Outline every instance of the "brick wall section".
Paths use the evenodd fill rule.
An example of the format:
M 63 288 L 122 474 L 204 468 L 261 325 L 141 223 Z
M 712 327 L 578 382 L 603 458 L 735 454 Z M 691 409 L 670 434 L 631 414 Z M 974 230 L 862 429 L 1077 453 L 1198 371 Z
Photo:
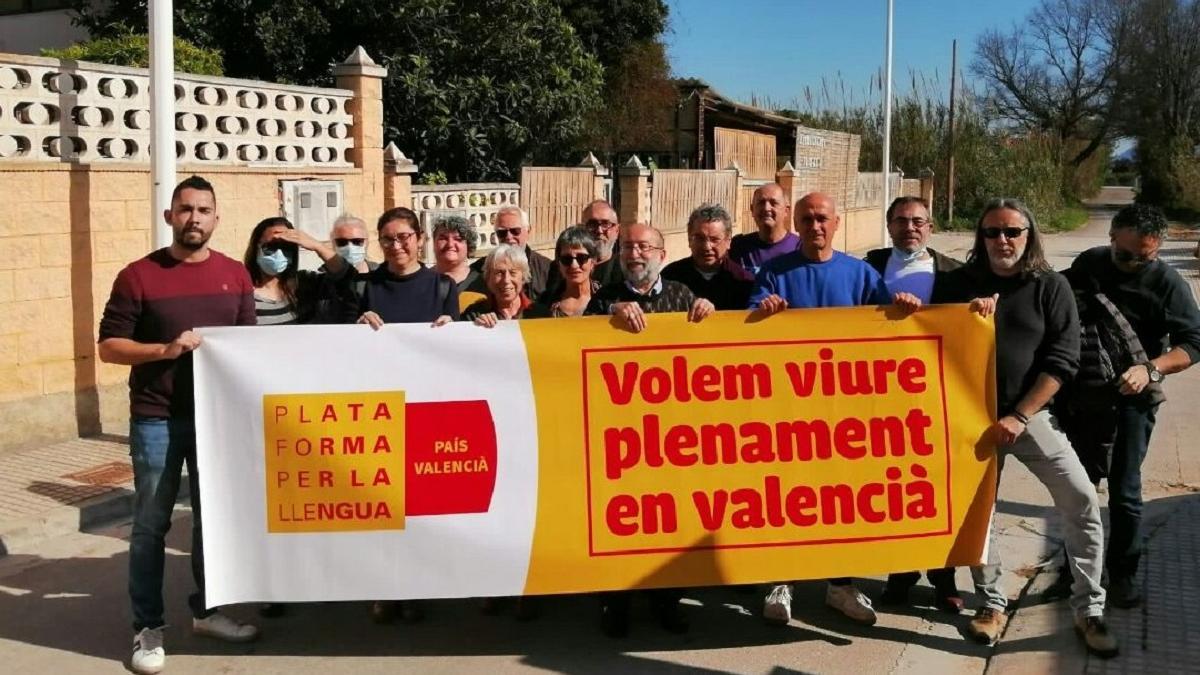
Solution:
M 101 432 L 126 434 L 128 411 L 126 381 L 129 368 L 99 363 L 95 351 L 96 328 L 116 274 L 124 265 L 151 250 L 149 167 L 136 165 L 109 168 L 47 164 L 0 165 L 0 193 L 6 197 L 0 216 L 0 421 L 0 452 L 41 442 Z M 382 201 L 373 184 L 364 189 L 361 169 L 282 171 L 278 169 L 183 167 L 178 170 L 180 179 L 197 171 L 213 183 L 222 219 L 212 239 L 212 247 L 240 260 L 252 227 L 263 218 L 280 214 L 279 181 L 306 178 L 343 180 L 347 210 L 373 219 Z

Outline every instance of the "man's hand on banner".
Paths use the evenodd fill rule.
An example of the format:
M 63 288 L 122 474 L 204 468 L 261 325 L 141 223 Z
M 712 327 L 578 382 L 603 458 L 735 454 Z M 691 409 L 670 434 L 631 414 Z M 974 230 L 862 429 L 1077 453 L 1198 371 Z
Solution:
M 911 293 L 903 292 L 894 293 L 893 300 L 894 305 L 902 312 L 906 315 L 916 312 L 922 305 L 922 301 L 918 297 Z
M 787 309 L 787 301 L 783 298 L 775 294 L 771 294 L 761 301 L 756 311 L 760 317 L 764 317 L 773 315 Z
M 715 307 L 712 302 L 704 298 L 697 298 L 691 307 L 688 313 L 688 321 L 694 323 L 698 323 L 710 315 L 715 311 Z
M 384 322 L 378 314 L 372 311 L 368 311 L 363 313 L 357 321 L 358 324 L 365 324 L 370 325 L 373 330 L 379 330 L 384 324 Z
M 452 322 L 454 320 L 448 315 L 442 315 L 436 318 L 432 323 L 430 327 L 438 327 L 443 326 Z
M 185 331 L 171 342 L 164 345 L 163 360 L 170 360 L 178 358 L 182 355 L 192 351 L 200 346 L 202 339 L 198 334 L 192 331 Z
M 646 329 L 646 317 L 640 306 L 635 302 L 624 302 L 614 304 L 611 311 L 614 321 L 619 328 L 635 333 L 639 333 Z
M 970 302 L 969 311 L 977 313 L 983 318 L 987 318 L 991 316 L 995 313 L 999 295 L 995 293 L 992 297 L 986 297 L 976 298 Z

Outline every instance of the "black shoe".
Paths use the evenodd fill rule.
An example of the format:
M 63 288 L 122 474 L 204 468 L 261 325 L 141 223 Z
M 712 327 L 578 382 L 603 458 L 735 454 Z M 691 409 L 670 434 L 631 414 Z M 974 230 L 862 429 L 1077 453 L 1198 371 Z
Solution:
M 1140 589 L 1135 579 L 1129 576 L 1113 579 L 1109 585 L 1107 592 L 1108 601 L 1112 606 L 1124 609 L 1134 608 L 1142 605 L 1142 597 Z
M 426 601 L 420 600 L 410 600 L 400 603 L 400 618 L 406 623 L 416 623 L 424 620 L 426 616 L 426 609 L 427 605 Z
M 504 602 L 506 598 L 500 597 L 485 597 L 480 600 L 480 609 L 481 613 L 487 616 L 494 616 L 499 614 L 503 609 Z
M 616 602 L 606 602 L 601 604 L 601 631 L 610 638 L 623 638 L 628 636 L 629 630 L 629 610 L 628 603 Z
M 1048 602 L 1058 601 L 1069 598 L 1072 594 L 1073 576 L 1069 566 L 1065 565 L 1058 568 L 1058 576 L 1052 584 L 1041 593 L 1043 601 Z
M 258 613 L 261 617 L 268 618 L 276 618 L 284 615 L 288 608 L 282 603 L 265 603 L 258 608 Z
M 689 621 L 682 611 L 682 606 L 676 601 L 674 602 L 666 603 L 655 608 L 655 613 L 660 624 L 663 629 L 673 634 L 682 634 L 687 632 L 690 627 Z

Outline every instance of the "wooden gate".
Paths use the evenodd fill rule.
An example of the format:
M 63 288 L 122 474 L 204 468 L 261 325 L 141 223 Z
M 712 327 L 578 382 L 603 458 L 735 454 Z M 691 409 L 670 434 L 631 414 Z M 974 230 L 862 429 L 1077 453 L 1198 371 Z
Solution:
M 524 167 L 521 176 L 521 205 L 528 213 L 532 229 L 529 244 L 535 248 L 548 244 L 553 244 L 560 232 L 567 227 L 578 224 L 582 210 L 591 202 L 603 196 L 596 194 L 596 171 L 591 167 L 564 168 L 560 167 Z

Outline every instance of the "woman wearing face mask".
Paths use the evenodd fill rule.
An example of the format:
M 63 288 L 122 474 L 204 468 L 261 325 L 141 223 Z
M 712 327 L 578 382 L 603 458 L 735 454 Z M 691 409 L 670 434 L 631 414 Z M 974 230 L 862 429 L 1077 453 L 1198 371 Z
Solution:
M 283 325 L 306 323 L 311 316 L 317 299 L 322 292 L 323 285 L 344 274 L 346 267 L 332 247 L 316 240 L 304 232 L 296 230 L 285 217 L 272 217 L 259 222 L 252 231 L 244 257 L 244 263 L 255 286 L 254 295 L 258 325 Z M 316 252 L 324 262 L 329 274 L 298 270 L 299 247 Z
M 435 221 L 432 231 L 435 262 L 434 269 L 452 279 L 456 284 L 459 294 L 459 311 L 465 311 L 467 307 L 484 298 L 484 294 L 465 290 L 479 279 L 480 274 L 469 265 L 477 247 L 478 235 L 475 229 L 468 220 L 460 216 L 446 216 Z

